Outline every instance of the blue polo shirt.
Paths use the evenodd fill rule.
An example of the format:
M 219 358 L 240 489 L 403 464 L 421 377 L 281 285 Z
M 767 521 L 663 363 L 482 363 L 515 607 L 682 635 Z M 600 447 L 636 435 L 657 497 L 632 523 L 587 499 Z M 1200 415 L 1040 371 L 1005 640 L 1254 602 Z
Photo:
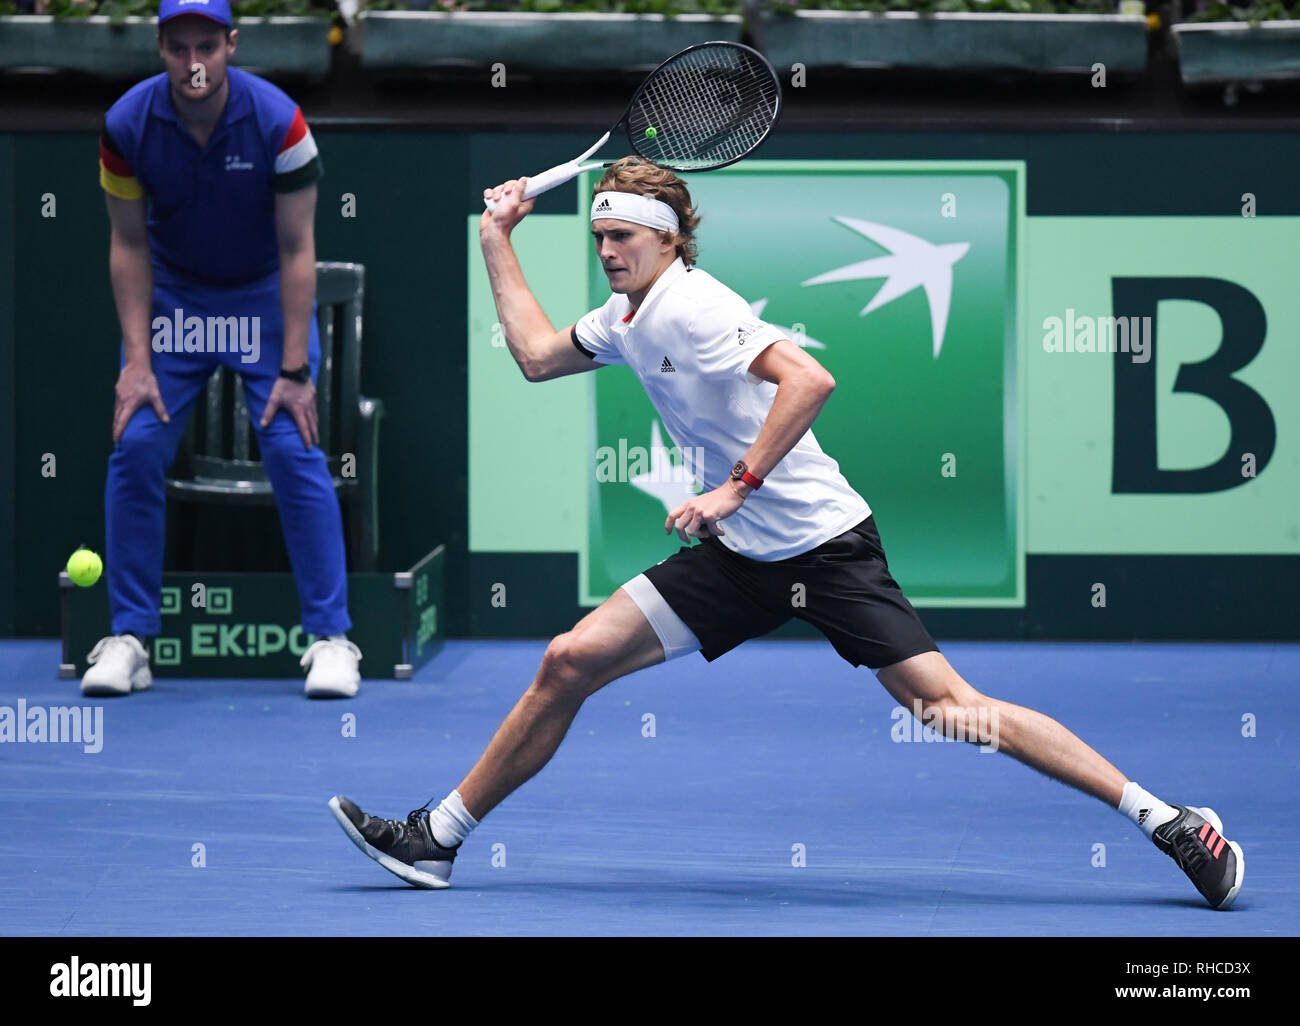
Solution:
M 129 89 L 108 111 L 100 141 L 100 176 L 103 189 L 124 199 L 149 198 L 148 230 L 155 273 L 177 275 L 200 284 L 226 286 L 248 283 L 279 270 L 279 260 L 273 195 L 307 187 L 320 178 L 322 169 L 315 143 L 298 106 L 280 88 L 242 69 L 228 67 L 229 92 L 226 108 L 203 149 L 179 120 L 172 102 L 166 72 L 150 78 Z

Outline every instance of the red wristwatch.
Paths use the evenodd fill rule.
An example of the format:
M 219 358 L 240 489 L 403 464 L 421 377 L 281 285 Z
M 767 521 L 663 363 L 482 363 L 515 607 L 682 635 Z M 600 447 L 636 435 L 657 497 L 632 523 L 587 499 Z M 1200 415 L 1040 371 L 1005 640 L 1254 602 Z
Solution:
M 730 476 L 731 480 L 743 482 L 750 487 L 756 490 L 762 486 L 763 480 L 758 478 L 749 472 L 747 466 L 743 460 L 739 460 L 733 467 Z

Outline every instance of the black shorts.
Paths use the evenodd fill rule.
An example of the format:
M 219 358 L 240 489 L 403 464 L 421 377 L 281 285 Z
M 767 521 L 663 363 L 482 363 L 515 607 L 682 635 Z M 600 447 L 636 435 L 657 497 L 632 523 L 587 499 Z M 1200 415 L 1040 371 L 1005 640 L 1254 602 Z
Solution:
M 767 634 L 793 617 L 811 623 L 827 636 L 838 653 L 854 666 L 865 665 L 874 670 L 938 648 L 889 571 L 874 517 L 870 516 L 853 529 L 805 553 L 776 562 L 756 561 L 730 551 L 715 537 L 706 538 L 645 571 L 645 576 L 701 643 L 701 654 L 711 662 L 746 640 Z

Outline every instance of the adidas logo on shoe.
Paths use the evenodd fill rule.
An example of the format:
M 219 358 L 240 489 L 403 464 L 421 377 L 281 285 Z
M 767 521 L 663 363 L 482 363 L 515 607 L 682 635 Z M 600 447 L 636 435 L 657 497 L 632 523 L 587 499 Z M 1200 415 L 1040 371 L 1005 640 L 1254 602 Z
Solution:
M 675 372 L 676 368 L 671 363 L 668 357 L 666 355 L 660 367 L 660 373 Z

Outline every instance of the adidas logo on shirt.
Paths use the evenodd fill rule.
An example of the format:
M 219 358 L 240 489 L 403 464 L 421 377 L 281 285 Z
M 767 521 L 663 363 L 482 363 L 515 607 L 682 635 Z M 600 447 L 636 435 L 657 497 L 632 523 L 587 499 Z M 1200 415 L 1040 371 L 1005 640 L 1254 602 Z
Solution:
M 660 373 L 676 372 L 676 368 L 671 363 L 668 357 L 666 355 L 660 367 Z
M 604 211 L 612 209 L 612 206 L 607 197 L 599 203 L 595 209 L 598 211 Z

